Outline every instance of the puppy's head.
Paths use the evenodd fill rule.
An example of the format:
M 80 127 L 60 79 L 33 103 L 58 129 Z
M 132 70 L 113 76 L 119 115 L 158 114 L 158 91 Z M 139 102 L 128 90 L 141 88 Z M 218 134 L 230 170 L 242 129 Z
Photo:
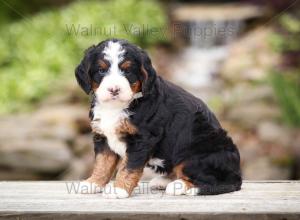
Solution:
M 119 102 L 127 103 L 131 101 L 137 93 L 141 92 L 144 96 L 148 94 L 155 79 L 156 75 L 155 71 L 152 66 L 151 61 L 147 53 L 136 46 L 124 40 L 113 39 L 104 41 L 95 46 L 90 47 L 85 53 L 85 55 L 81 62 L 77 67 L 75 71 L 76 79 L 83 90 L 88 94 L 93 90 L 98 100 L 102 103 L 114 103 Z

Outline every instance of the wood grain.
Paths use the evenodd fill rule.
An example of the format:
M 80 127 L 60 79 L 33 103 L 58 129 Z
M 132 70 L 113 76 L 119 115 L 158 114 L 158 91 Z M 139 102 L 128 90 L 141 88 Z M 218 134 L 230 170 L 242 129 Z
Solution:
M 72 191 L 69 186 L 75 186 L 80 182 L 23 182 L 0 182 L 0 219 L 30 219 L 34 218 L 41 219 L 123 219 L 223 219 L 300 219 L 300 181 L 244 181 L 241 191 L 221 195 L 211 196 L 198 196 L 194 197 L 184 196 L 166 196 L 163 191 L 155 190 L 149 190 L 147 182 L 141 182 L 134 192 L 131 198 L 126 199 L 114 200 L 104 199 L 101 194 L 84 195 L 76 193 L 75 187 Z

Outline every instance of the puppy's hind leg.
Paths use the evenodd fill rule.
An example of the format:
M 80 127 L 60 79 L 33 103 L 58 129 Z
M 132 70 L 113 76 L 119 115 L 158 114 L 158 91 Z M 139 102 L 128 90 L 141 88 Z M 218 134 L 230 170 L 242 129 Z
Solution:
M 172 182 L 169 183 L 166 188 L 166 194 L 169 195 L 186 195 L 195 196 L 199 194 L 200 190 L 200 188 L 196 187 L 194 184 L 189 181 L 189 178 L 188 178 L 182 173 L 183 165 L 182 163 L 174 168 L 174 172 L 176 177 L 176 180 Z

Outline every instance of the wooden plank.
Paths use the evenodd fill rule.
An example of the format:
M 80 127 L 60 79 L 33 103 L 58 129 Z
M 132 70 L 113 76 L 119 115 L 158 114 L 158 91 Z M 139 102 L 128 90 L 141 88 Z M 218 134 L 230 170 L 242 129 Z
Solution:
M 87 195 L 81 194 L 76 189 L 78 182 L 73 182 L 0 182 L 0 218 L 5 219 L 29 219 L 33 218 L 44 219 L 79 219 L 83 218 L 96 219 L 139 219 L 143 218 L 148 219 L 153 218 L 160 219 L 273 219 L 300 219 L 300 181 L 245 181 L 241 191 L 225 194 L 213 196 L 166 196 L 163 191 L 148 189 L 148 182 L 142 182 L 136 189 L 134 194 L 131 198 L 118 200 L 112 199 L 105 199 L 99 194 L 91 194 Z

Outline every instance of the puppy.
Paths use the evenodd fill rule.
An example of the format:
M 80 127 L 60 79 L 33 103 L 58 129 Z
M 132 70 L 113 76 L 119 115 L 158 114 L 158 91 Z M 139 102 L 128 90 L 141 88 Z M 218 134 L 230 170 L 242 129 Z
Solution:
M 225 193 L 240 190 L 242 182 L 240 167 L 240 156 L 237 148 L 232 140 L 222 128 L 215 116 L 202 101 L 179 87 L 157 75 L 146 52 L 140 48 L 124 40 L 116 39 L 109 39 L 89 48 L 81 62 L 75 70 L 76 79 L 83 90 L 92 96 L 90 115 L 91 123 L 94 134 L 94 146 L 96 157 L 93 173 L 85 182 L 103 189 L 110 180 L 117 169 L 116 178 L 109 190 L 104 189 L 104 196 L 108 198 L 125 198 L 130 196 L 141 177 L 145 166 L 149 166 L 160 175 L 150 182 L 152 187 L 165 188 L 168 195 L 204 195 Z

